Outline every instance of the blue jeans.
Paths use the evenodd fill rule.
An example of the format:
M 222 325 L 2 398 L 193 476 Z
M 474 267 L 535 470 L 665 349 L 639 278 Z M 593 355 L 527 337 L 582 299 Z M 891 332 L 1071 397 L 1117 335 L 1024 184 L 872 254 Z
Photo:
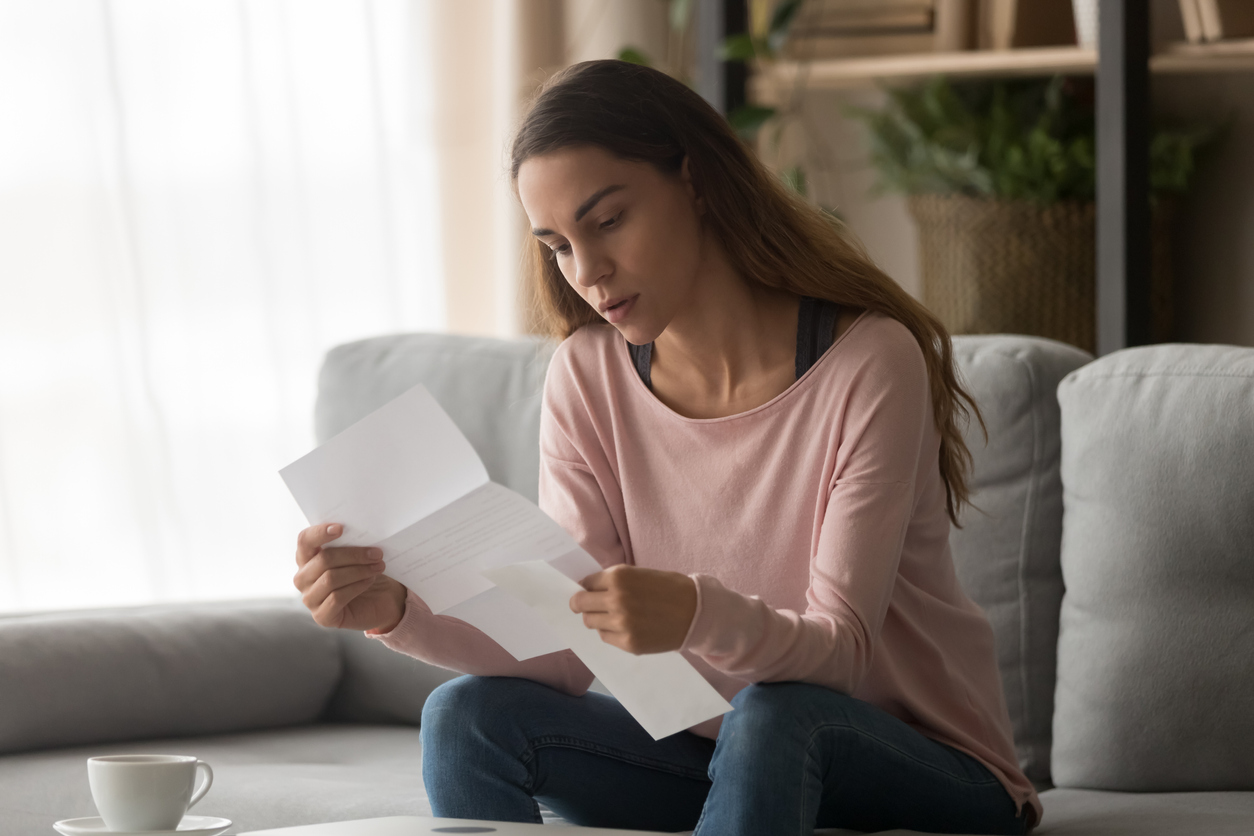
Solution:
M 575 698 L 529 680 L 467 676 L 444 683 L 428 698 L 422 714 L 423 777 L 435 816 L 540 823 L 537 800 L 570 822 L 587 826 L 668 831 L 695 829 L 697 836 L 761 836 L 810 834 L 816 826 L 872 831 L 896 828 L 970 834 L 1024 834 L 1026 821 L 996 778 L 977 759 L 934 741 L 875 706 L 822 687 L 798 683 L 753 685 L 739 692 L 715 742 L 684 731 L 655 742 L 613 698 L 594 693 Z

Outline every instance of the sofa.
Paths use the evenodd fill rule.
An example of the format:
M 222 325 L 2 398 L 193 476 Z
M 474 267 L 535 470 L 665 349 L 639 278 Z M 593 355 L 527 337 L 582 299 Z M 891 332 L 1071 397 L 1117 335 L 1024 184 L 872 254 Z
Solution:
M 1167 345 L 1125 350 L 1095 361 L 1079 350 L 1048 340 L 1011 336 L 956 337 L 960 373 L 982 409 L 989 439 L 972 423 L 966 432 L 974 457 L 972 504 L 950 538 L 961 583 L 990 616 L 1021 764 L 1041 790 L 1045 813 L 1039 836 L 1140 836 L 1254 834 L 1254 348 Z M 0 834 L 47 834 L 56 819 L 94 815 L 83 760 L 98 753 L 149 752 L 195 754 L 215 767 L 215 786 L 194 812 L 232 818 L 234 833 L 299 824 L 430 812 L 421 781 L 418 727 L 424 698 L 453 674 L 394 653 L 358 633 L 320 629 L 292 599 L 0 616 Z M 316 435 L 323 440 L 420 381 L 430 389 L 479 451 L 493 479 L 535 499 L 540 392 L 552 345 L 541 341 L 397 334 L 332 349 L 323 365 L 315 414 Z M 290 561 L 281 553 L 256 559 Z

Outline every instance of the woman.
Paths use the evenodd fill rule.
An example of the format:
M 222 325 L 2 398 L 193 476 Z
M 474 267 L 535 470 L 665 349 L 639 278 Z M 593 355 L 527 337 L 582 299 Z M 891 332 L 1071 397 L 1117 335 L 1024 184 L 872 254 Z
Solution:
M 436 689 L 423 711 L 424 780 L 436 815 L 539 822 L 537 800 L 576 824 L 657 830 L 695 829 L 700 836 L 795 834 L 819 827 L 1022 834 L 1040 818 L 1039 800 L 1017 765 L 988 622 L 958 586 L 948 547 L 950 525 L 967 496 L 968 454 L 958 428 L 971 400 L 955 379 L 949 338 L 939 323 L 842 236 L 832 221 L 794 196 L 746 152 L 722 118 L 689 89 L 659 72 L 613 60 L 578 64 L 549 81 L 512 142 L 512 178 L 532 228 L 538 306 L 561 343 L 548 372 L 541 426 L 540 504 L 603 565 L 570 604 L 604 640 L 635 654 L 680 650 L 735 707 L 731 714 L 654 742 L 612 698 L 586 691 L 593 677 L 569 651 L 520 662 L 464 621 L 433 615 L 420 599 L 386 576 L 376 550 L 326 547 L 341 533 L 337 525 L 302 531 L 295 582 L 320 624 L 367 630 L 395 650 L 470 674 Z

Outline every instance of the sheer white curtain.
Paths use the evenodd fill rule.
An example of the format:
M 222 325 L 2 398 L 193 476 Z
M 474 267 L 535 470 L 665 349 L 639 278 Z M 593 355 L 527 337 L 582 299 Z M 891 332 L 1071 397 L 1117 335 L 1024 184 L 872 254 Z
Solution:
M 446 324 L 430 35 L 429 0 L 4 0 L 0 16 L 0 612 L 291 593 L 293 535 L 304 524 L 275 470 L 309 449 L 316 369 L 325 350 L 336 343 L 386 332 L 442 329 Z

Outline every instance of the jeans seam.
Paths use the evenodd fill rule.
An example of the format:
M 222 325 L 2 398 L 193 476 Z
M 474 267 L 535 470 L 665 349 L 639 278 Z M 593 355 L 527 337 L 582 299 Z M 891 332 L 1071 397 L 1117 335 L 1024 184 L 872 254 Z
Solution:
M 613 758 L 622 762 L 657 770 L 680 777 L 709 781 L 706 773 L 699 770 L 690 770 L 662 761 L 636 755 L 577 738 L 559 735 L 547 735 L 530 740 L 528 750 L 533 753 L 542 748 L 568 748 Z
M 533 800 L 534 823 L 543 824 L 543 818 L 540 814 L 534 800 L 534 793 L 536 782 L 535 772 L 533 768 L 535 757 L 535 750 L 529 743 L 518 756 L 519 761 L 524 767 L 526 778 L 523 788 L 524 792 Z
M 807 746 L 807 753 L 813 748 L 815 738 L 819 732 L 832 728 L 841 728 L 853 731 L 863 738 L 870 739 L 919 765 L 953 780 L 973 786 L 986 786 L 1000 783 L 996 777 L 990 774 L 987 779 L 979 780 L 971 780 L 965 777 L 956 776 L 949 772 L 923 760 L 885 741 L 870 734 L 854 725 L 846 723 L 826 723 L 818 725 L 811 733 Z M 937 741 L 931 741 L 940 745 Z

